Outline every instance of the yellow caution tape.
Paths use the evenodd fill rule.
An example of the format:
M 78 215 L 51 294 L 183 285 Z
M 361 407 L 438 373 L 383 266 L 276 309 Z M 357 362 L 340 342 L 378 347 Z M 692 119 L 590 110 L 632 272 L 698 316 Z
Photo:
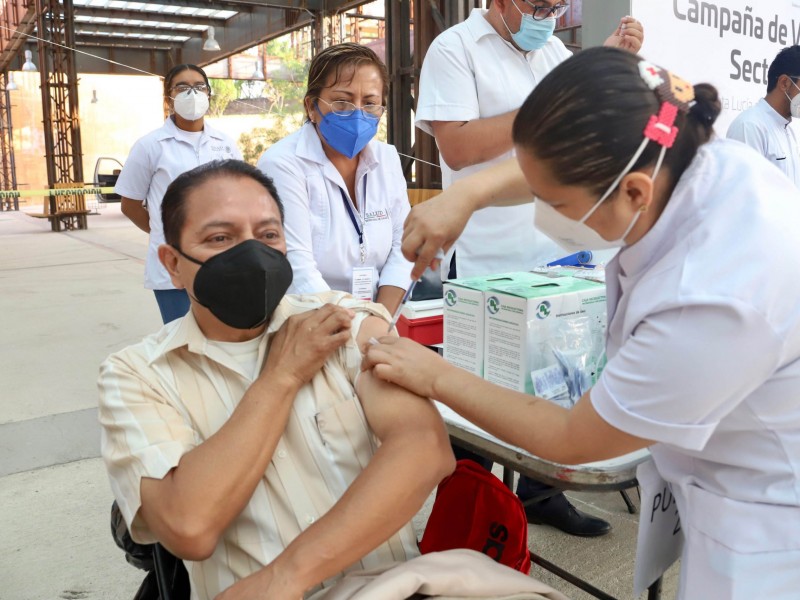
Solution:
M 6 199 L 28 197 L 46 196 L 49 197 L 67 195 L 79 195 L 102 194 L 107 194 L 114 193 L 114 187 L 83 187 L 81 188 L 45 189 L 41 190 L 0 190 L 0 199 Z

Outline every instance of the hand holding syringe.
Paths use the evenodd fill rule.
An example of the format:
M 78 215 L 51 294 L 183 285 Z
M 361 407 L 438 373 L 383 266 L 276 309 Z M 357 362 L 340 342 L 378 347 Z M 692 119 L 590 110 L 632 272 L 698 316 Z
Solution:
M 387 333 L 391 333 L 395 327 L 399 318 L 403 308 L 410 297 L 416 285 L 419 280 L 413 280 L 410 284 L 397 308 L 394 313 L 389 325 Z M 440 248 L 436 254 L 435 258 L 440 261 L 445 258 L 444 252 Z M 369 342 L 374 345 L 379 342 L 374 338 L 370 338 Z

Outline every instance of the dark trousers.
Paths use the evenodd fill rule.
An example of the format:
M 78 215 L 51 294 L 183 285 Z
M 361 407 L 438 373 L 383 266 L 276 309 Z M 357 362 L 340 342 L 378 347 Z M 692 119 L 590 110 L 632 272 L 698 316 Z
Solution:
M 187 293 L 185 289 L 171 289 L 167 290 L 153 290 L 162 318 L 164 324 L 168 323 L 187 314 L 190 306 L 190 301 Z

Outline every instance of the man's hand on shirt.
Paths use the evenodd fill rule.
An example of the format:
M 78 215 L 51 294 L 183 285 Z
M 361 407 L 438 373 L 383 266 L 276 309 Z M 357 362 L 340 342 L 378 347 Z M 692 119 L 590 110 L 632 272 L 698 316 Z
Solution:
M 245 578 L 239 581 L 216 597 L 215 600 L 247 600 L 258 599 L 281 600 L 301 600 L 305 591 L 296 579 L 292 578 L 290 573 L 286 570 L 276 566 L 280 556 L 276 561 Z
M 610 47 L 614 47 L 629 51 L 633 53 L 638 53 L 643 45 L 644 37 L 643 25 L 633 17 L 627 16 L 621 19 L 620 24 L 611 36 L 605 41 L 604 45 Z
M 261 376 L 290 378 L 291 382 L 299 387 L 308 382 L 321 368 L 330 355 L 344 345 L 350 338 L 350 331 L 354 313 L 347 309 L 329 304 L 320 308 L 290 317 L 273 337 L 270 343 L 268 353 Z

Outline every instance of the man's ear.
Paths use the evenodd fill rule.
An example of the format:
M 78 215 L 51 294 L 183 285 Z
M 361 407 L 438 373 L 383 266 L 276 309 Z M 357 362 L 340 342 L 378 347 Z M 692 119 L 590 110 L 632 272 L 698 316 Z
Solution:
M 648 210 L 653 201 L 654 189 L 654 183 L 653 179 L 644 173 L 636 171 L 625 176 L 620 184 L 620 191 L 635 211 L 644 211 Z
M 177 250 L 173 247 L 167 244 L 161 244 L 158 249 L 158 258 L 169 274 L 173 285 L 178 289 L 184 289 L 185 286 L 181 278 L 181 272 L 179 266 L 179 260 L 180 256 Z

